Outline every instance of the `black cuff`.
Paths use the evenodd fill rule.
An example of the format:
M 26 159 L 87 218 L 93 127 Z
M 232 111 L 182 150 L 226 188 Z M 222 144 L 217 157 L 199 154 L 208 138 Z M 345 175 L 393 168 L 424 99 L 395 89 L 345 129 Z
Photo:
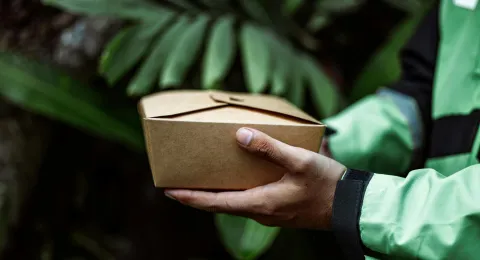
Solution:
M 327 138 L 328 137 L 332 135 L 336 134 L 337 131 L 336 130 L 332 128 L 327 126 L 325 132 L 326 133 L 324 134 Z
M 338 244 L 346 259 L 365 259 L 366 249 L 361 240 L 359 229 L 359 220 L 365 191 L 368 184 L 374 173 L 348 169 L 343 179 L 338 182 L 337 184 L 333 206 L 332 219 L 332 230 Z

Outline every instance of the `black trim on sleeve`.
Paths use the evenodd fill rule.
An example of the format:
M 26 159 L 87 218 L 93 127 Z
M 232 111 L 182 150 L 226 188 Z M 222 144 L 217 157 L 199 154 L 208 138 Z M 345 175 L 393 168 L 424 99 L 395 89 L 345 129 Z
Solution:
M 472 152 L 474 141 L 478 131 L 480 119 L 480 109 L 477 109 L 466 115 L 453 115 L 439 118 L 434 121 L 431 138 L 431 144 L 429 154 L 429 158 L 434 158 L 454 155 Z
M 337 184 L 333 205 L 332 220 L 332 230 L 338 244 L 346 259 L 364 259 L 368 249 L 366 249 L 361 240 L 359 229 L 359 219 L 363 201 L 364 194 L 369 182 L 373 175 L 373 173 L 349 169 L 341 180 Z
M 402 72 L 401 77 L 398 81 L 388 86 L 391 89 L 413 98 L 417 103 L 421 117 L 423 128 L 423 136 L 426 137 L 430 136 L 432 126 L 431 113 L 434 79 L 436 69 L 438 48 L 440 40 L 439 11 L 440 13 L 439 1 L 436 1 L 430 12 L 425 16 L 413 35 L 402 49 L 400 55 Z M 410 169 L 414 169 L 422 167 L 427 158 L 428 148 L 430 144 L 428 138 L 424 138 L 424 142 L 421 148 L 413 152 Z
M 328 137 L 336 133 L 337 132 L 336 130 L 332 128 L 327 126 L 325 132 L 325 136 Z

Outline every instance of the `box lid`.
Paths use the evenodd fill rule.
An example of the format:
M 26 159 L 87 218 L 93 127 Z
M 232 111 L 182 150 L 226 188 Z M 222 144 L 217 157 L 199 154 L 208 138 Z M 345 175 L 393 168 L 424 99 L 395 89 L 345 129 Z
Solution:
M 321 124 L 320 122 L 289 103 L 289 102 L 279 97 L 268 95 L 257 95 L 242 93 L 219 91 L 183 90 L 177 90 L 173 91 L 165 91 L 144 97 L 140 102 L 140 110 L 145 118 L 161 118 L 174 116 L 187 113 L 227 106 L 238 106 L 256 109 L 304 120 L 316 124 Z

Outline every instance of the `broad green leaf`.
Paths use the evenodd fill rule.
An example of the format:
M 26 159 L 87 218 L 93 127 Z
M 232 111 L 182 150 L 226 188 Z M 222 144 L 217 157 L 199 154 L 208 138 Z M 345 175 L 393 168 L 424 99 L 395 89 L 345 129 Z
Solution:
M 242 26 L 240 34 L 241 50 L 244 73 L 245 73 L 247 86 L 251 92 L 258 93 L 263 92 L 266 86 L 269 77 L 270 69 L 270 52 L 267 39 L 265 35 L 267 32 L 252 24 L 247 23 Z
M 290 14 L 295 13 L 298 8 L 303 4 L 303 0 L 286 0 L 284 1 L 283 12 L 286 14 Z
M 128 95 L 141 95 L 147 93 L 152 89 L 159 77 L 160 72 L 165 63 L 166 58 L 169 52 L 171 52 L 184 32 L 187 27 L 189 22 L 187 16 L 182 16 L 175 21 L 175 22 L 165 33 L 165 34 L 159 37 L 154 44 L 152 51 L 142 65 L 139 71 L 131 81 L 127 89 Z
M 289 86 L 287 97 L 291 102 L 299 108 L 303 108 L 304 104 L 305 90 L 305 72 L 298 54 L 294 54 L 293 56 L 291 67 L 292 78 L 290 88 Z
M 172 86 L 177 86 L 181 84 L 189 68 L 192 64 L 200 50 L 207 25 L 209 20 L 208 16 L 201 15 L 197 17 L 195 21 L 190 25 L 188 27 L 178 40 L 177 45 L 170 53 L 167 58 L 161 79 L 161 85 L 165 87 Z
M 172 17 L 172 15 L 164 15 L 154 24 L 143 24 L 124 29 L 111 40 L 103 52 L 100 61 L 100 66 L 99 70 L 101 74 L 105 76 L 110 85 L 114 84 L 127 72 L 134 66 L 135 66 L 146 52 L 151 44 L 153 38 L 165 25 Z
M 64 9 L 75 14 L 90 15 L 100 16 L 115 17 L 119 18 L 149 21 L 154 21 L 171 12 L 167 9 L 163 8 L 159 5 L 146 0 L 43 0 L 44 4 L 53 6 Z
M 307 26 L 308 30 L 311 32 L 316 32 L 324 28 L 329 24 L 330 20 L 328 16 L 323 14 L 317 14 L 312 17 Z
M 203 80 L 202 84 L 203 88 L 213 88 L 219 81 L 223 80 L 234 60 L 236 47 L 235 35 L 233 26 L 234 24 L 234 18 L 231 16 L 226 16 L 217 20 L 212 29 L 209 40 L 207 44 L 207 48 L 204 60 L 203 71 Z
M 292 76 L 291 70 L 295 69 L 294 63 L 293 52 L 292 47 L 289 42 L 283 40 L 276 37 L 272 37 L 270 45 L 271 49 L 272 57 L 273 65 L 272 63 L 273 70 L 272 75 L 271 90 L 271 94 L 280 96 L 284 95 L 287 90 L 288 85 L 291 80 Z
M 357 8 L 365 2 L 364 0 L 340 0 L 342 1 L 336 0 L 321 0 L 323 1 L 318 1 L 317 9 L 324 10 L 328 12 L 344 12 L 352 10 Z
M 281 228 L 275 227 L 268 227 L 264 226 L 253 220 L 247 218 L 244 231 L 241 242 L 242 246 L 242 255 L 247 259 L 256 259 L 262 254 L 267 251 L 274 241 L 278 234 Z
M 135 105 L 130 104 L 124 99 L 118 99 L 104 95 L 75 80 L 51 66 L 43 63 L 10 53 L 0 53 L 0 94 L 15 103 L 39 114 L 55 119 L 104 138 L 122 143 L 136 150 L 144 150 L 143 136 Z
M 256 20 L 268 25 L 272 25 L 272 22 L 268 14 L 265 9 L 260 3 L 258 0 L 240 0 L 239 2 L 245 10 L 249 16 L 250 16 Z
M 377 88 L 391 83 L 399 78 L 401 69 L 398 54 L 403 45 L 407 42 L 424 15 L 425 13 L 421 12 L 404 21 L 400 26 L 395 29 L 390 38 L 385 45 L 381 47 L 368 63 L 355 81 L 354 87 L 350 96 L 350 100 L 354 101 L 374 92 Z
M 226 9 L 230 10 L 229 3 L 228 5 L 228 0 L 200 0 L 204 5 L 213 9 Z
M 326 117 L 333 115 L 339 107 L 340 97 L 335 85 L 324 73 L 321 67 L 310 57 L 304 56 L 302 59 L 309 87 L 310 88 L 314 106 L 315 106 L 319 115 Z
M 199 11 L 199 9 L 194 5 L 187 0 L 167 0 L 171 3 L 177 6 L 187 10 L 194 11 Z
M 240 260 L 252 260 L 257 259 L 268 250 L 278 235 L 280 228 L 274 227 L 269 227 L 262 225 L 251 219 L 235 216 L 223 214 L 216 214 L 216 224 L 222 242 L 231 255 Z

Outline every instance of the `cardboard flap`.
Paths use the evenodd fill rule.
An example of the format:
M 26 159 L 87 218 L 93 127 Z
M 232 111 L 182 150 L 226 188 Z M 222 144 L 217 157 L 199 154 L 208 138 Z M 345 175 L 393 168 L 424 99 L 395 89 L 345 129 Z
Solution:
M 302 119 L 311 123 L 322 124 L 315 119 L 289 103 L 285 100 L 281 98 L 273 96 L 263 95 L 256 95 L 215 91 L 216 92 L 211 92 L 210 96 L 214 101 L 223 102 L 228 104 L 247 107 L 266 111 L 284 115 L 297 118 L 298 119 Z
M 163 117 L 172 116 L 190 112 L 225 106 L 229 105 L 223 102 L 217 102 L 210 97 L 209 92 L 201 91 L 177 90 L 179 91 L 167 91 L 147 96 L 141 99 L 140 104 L 140 108 L 145 118 Z

